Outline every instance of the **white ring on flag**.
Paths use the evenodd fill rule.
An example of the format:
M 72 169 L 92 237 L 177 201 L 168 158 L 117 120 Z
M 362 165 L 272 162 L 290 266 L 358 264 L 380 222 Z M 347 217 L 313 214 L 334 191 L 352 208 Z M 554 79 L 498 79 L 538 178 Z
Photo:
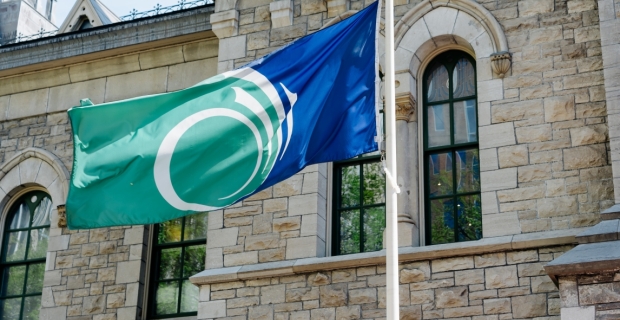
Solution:
M 252 121 L 244 115 L 236 111 L 223 108 L 213 108 L 204 110 L 193 114 L 184 119 L 175 126 L 164 138 L 160 146 L 155 160 L 154 169 L 154 177 L 157 188 L 162 196 L 170 205 L 179 210 L 188 211 L 209 211 L 221 208 L 194 203 L 188 203 L 181 199 L 175 191 L 171 180 L 170 167 L 173 153 L 181 137 L 193 126 L 199 122 L 208 118 L 221 116 L 231 118 L 241 122 L 249 128 L 254 135 L 258 147 L 257 160 L 253 173 L 243 186 L 234 193 L 226 197 L 230 197 L 242 191 L 252 180 L 258 172 L 262 160 L 263 150 L 263 146 L 261 137 L 259 131 Z

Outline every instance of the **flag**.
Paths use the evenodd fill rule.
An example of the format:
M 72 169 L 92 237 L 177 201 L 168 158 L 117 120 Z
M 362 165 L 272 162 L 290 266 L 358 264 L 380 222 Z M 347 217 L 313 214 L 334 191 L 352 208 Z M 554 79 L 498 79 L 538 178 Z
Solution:
M 215 76 L 185 90 L 95 105 L 86 100 L 83 105 L 68 110 L 74 138 L 74 159 L 68 198 L 66 204 L 68 225 L 70 229 L 158 223 L 197 212 L 217 210 L 231 205 L 292 176 L 308 165 L 351 158 L 364 153 L 376 151 L 377 61 L 376 49 L 378 5 L 374 4 L 341 22 L 299 39 L 276 51 L 241 68 Z

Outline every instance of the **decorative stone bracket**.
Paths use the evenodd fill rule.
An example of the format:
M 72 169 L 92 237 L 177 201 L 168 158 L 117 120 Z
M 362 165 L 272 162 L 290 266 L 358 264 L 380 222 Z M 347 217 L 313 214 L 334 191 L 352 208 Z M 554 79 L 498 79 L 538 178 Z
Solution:
M 237 10 L 226 10 L 228 11 L 219 12 L 215 13 L 210 16 L 210 22 L 212 26 L 212 30 L 216 35 L 220 39 L 229 37 L 237 35 L 238 31 L 238 27 L 239 13 Z
M 58 207 L 57 205 L 58 221 L 58 226 L 59 228 L 63 228 L 67 227 L 66 210 L 66 209 L 65 205 L 59 205 Z
M 491 54 L 491 65 L 493 72 L 497 74 L 500 78 L 504 78 L 510 69 L 511 67 L 511 54 L 506 51 L 501 52 Z
M 415 111 L 416 103 L 414 98 L 409 94 L 404 96 L 396 97 L 396 121 L 401 120 L 409 122 L 411 121 L 415 121 Z
M 272 24 L 272 28 L 278 28 L 292 25 L 293 21 L 293 4 L 291 0 L 282 0 L 280 1 L 275 1 L 270 3 L 271 20 Z

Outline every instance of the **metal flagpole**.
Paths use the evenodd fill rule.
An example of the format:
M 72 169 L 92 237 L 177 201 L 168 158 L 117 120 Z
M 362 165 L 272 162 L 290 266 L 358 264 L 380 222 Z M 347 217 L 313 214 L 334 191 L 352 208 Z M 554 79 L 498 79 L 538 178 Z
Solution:
M 386 137 L 386 194 L 387 198 L 386 209 L 387 222 L 385 235 L 386 241 L 386 298 L 387 320 L 399 320 L 399 292 L 398 269 L 398 239 L 397 216 L 397 195 L 400 191 L 395 180 L 397 176 L 396 154 L 395 105 L 394 44 L 394 17 L 393 0 L 386 0 L 385 5 L 385 101 Z

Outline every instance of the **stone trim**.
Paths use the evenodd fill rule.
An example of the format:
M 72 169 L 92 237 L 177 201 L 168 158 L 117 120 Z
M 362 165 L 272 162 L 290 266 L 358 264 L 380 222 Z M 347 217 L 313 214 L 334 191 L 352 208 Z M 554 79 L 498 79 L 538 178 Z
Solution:
M 277 276 L 284 276 L 319 271 L 385 264 L 385 250 L 381 251 L 321 258 L 309 258 L 215 269 L 206 270 L 190 278 L 191 282 L 196 285 L 205 285 L 209 284 L 263 278 Z M 572 244 L 577 244 L 575 236 L 585 229 L 571 229 L 565 230 L 482 239 L 478 241 L 421 247 L 400 247 L 399 252 L 399 261 L 404 262 L 430 260 L 513 250 L 518 250 Z
M 620 268 L 620 252 L 618 248 L 620 241 L 607 241 L 609 242 L 581 244 L 571 250 L 548 264 L 544 267 L 549 276 L 558 285 L 558 277 L 563 276 L 593 274 L 611 272 L 617 272 Z
M 239 10 L 229 10 L 227 11 L 219 12 L 211 14 L 210 19 L 212 25 L 212 29 L 219 39 L 225 38 L 237 35 L 238 31 L 239 14 Z
M 270 3 L 269 8 L 271 15 L 272 30 L 273 29 L 287 26 L 291 26 L 293 23 L 293 8 L 294 6 L 291 0 L 281 0 Z

